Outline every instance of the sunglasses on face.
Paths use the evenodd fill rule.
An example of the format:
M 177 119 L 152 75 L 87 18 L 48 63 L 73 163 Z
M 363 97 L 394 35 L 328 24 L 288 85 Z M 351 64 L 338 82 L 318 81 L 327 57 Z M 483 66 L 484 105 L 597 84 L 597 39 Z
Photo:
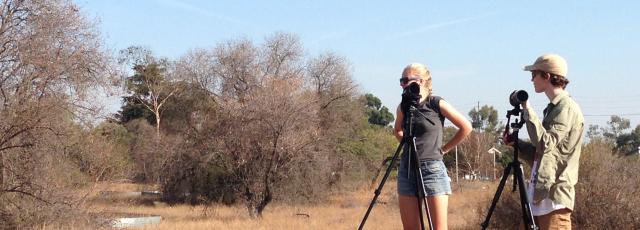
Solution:
M 542 73 L 543 72 L 536 71 L 532 71 L 531 74 L 531 80 L 533 81 L 535 77 L 541 75 Z
M 406 77 L 408 78 L 403 77 L 399 79 L 399 80 L 401 84 L 407 84 L 408 82 L 421 79 L 421 78 L 416 76 L 412 76 L 410 77 Z

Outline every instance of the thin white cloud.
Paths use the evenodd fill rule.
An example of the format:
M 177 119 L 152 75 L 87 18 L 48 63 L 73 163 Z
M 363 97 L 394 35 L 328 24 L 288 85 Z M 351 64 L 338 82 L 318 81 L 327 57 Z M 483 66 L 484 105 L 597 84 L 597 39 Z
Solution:
M 412 30 L 406 31 L 389 37 L 388 40 L 394 40 L 403 38 L 411 36 L 433 30 L 443 28 L 450 26 L 469 22 L 478 20 L 489 16 L 495 13 L 488 13 L 482 15 L 471 17 L 462 18 L 453 20 L 429 25 Z
M 157 2 L 167 7 L 181 10 L 211 18 L 213 18 L 231 23 L 235 24 L 244 25 L 241 21 L 222 15 L 213 13 L 212 11 L 203 8 L 193 4 L 188 3 L 184 1 L 176 0 L 158 0 Z
M 347 36 L 348 32 L 344 31 L 339 32 L 335 31 L 337 32 L 331 32 L 320 36 L 309 42 L 309 45 L 314 46 L 318 46 L 323 42 L 329 40 L 336 40 Z

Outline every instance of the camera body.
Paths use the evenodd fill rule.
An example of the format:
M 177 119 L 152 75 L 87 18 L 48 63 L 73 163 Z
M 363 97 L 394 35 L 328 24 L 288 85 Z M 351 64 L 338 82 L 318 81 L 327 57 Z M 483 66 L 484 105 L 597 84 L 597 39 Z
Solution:
M 417 106 L 419 102 L 421 96 L 420 95 L 420 86 L 415 82 L 414 82 L 405 87 L 403 92 L 402 95 L 401 107 L 403 111 L 406 111 L 411 106 Z
M 509 101 L 512 106 L 517 107 L 524 102 L 528 100 L 528 93 L 524 90 L 516 90 L 512 92 L 509 97 Z

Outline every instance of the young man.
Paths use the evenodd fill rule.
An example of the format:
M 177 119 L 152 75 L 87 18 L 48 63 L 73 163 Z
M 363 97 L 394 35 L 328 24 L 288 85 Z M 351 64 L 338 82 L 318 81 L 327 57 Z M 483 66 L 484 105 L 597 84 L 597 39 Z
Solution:
M 542 119 L 535 113 L 528 101 L 522 103 L 523 112 L 522 117 L 526 124 L 531 143 L 519 142 L 520 157 L 531 165 L 532 169 L 528 193 L 536 223 L 541 229 L 571 229 L 571 213 L 574 208 L 575 196 L 575 185 L 578 179 L 578 171 L 584 125 L 584 118 L 579 106 L 569 95 L 565 88 L 569 82 L 567 78 L 567 64 L 564 58 L 555 54 L 547 54 L 539 57 L 533 65 L 525 66 L 523 70 L 531 72 L 531 79 L 536 93 L 545 93 L 550 102 L 544 110 Z M 505 136 L 503 141 L 512 146 L 514 141 Z

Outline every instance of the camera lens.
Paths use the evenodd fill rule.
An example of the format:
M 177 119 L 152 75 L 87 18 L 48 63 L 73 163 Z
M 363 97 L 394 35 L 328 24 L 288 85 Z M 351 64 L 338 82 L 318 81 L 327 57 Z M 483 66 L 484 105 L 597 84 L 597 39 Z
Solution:
M 420 86 L 416 83 L 414 82 L 405 87 L 404 92 L 413 95 L 419 95 L 420 93 Z
M 522 90 L 516 90 L 512 92 L 509 98 L 511 106 L 516 106 L 516 107 L 520 105 L 523 102 L 527 100 L 528 100 L 528 94 L 526 91 Z

